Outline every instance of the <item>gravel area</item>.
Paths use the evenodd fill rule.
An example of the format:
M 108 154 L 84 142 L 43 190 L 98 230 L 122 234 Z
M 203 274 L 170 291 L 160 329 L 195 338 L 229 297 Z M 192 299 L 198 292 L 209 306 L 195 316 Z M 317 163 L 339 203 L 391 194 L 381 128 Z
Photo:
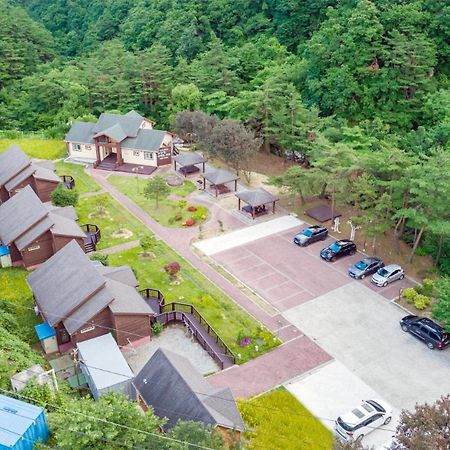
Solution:
M 136 375 L 158 348 L 163 348 L 179 354 L 185 357 L 204 375 L 213 373 L 219 371 L 219 367 L 214 361 L 195 339 L 190 336 L 183 325 L 170 325 L 165 328 L 160 335 L 152 337 L 150 341 L 136 348 L 130 349 L 124 352 L 124 356 L 131 368 Z

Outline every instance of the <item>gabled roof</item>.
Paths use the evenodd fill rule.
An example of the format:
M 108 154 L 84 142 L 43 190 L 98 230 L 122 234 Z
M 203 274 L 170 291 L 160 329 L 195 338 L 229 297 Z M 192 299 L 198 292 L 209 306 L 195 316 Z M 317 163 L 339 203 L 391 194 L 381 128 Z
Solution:
M 8 245 L 24 234 L 41 221 L 48 215 L 48 211 L 41 201 L 30 186 L 27 186 L 7 201 L 0 205 L 0 239 L 4 245 Z M 50 222 L 48 229 L 52 225 Z
M 93 130 L 96 124 L 91 122 L 84 122 L 74 121 L 69 132 L 65 136 L 65 142 L 71 142 L 89 144 L 94 144 L 93 135 L 95 134 Z
M 138 150 L 157 151 L 161 146 L 163 141 L 166 134 L 166 131 L 151 129 L 140 129 L 136 137 L 129 137 L 125 139 L 122 143 L 122 148 L 136 149 Z
M 149 315 L 156 314 L 136 290 L 135 288 L 112 279 L 107 279 L 106 284 L 107 288 L 111 292 L 114 299 L 109 306 L 110 310 L 115 314 L 126 314 Z
M 220 185 L 240 179 L 238 175 L 225 169 L 216 169 L 218 170 L 209 171 L 201 174 L 202 177 L 208 180 L 211 184 L 216 185 Z
M 92 130 L 95 134 L 102 132 L 116 125 L 120 125 L 120 126 L 127 136 L 136 136 L 137 134 L 143 119 L 142 116 L 134 114 L 129 115 L 125 115 L 106 113 L 102 113 L 99 118 Z
M 232 394 L 229 388 L 219 389 L 213 388 L 187 359 L 182 356 L 164 349 L 159 348 L 137 375 L 134 382 L 135 387 L 147 405 L 152 406 L 156 414 L 161 417 L 167 417 L 168 421 L 165 428 L 171 428 L 180 420 L 202 421 L 207 424 L 243 431 L 244 425 Z
M 45 204 L 46 208 L 47 207 L 48 211 L 53 213 L 75 221 L 79 220 L 78 219 L 78 217 L 74 207 L 73 206 L 59 207 L 54 206 L 50 204 Z
M 30 163 L 30 165 L 26 167 L 22 170 L 15 176 L 7 182 L 4 185 L 7 191 L 11 191 L 12 190 L 17 186 L 35 173 L 36 169 Z
M 129 266 L 118 266 L 120 267 L 103 266 L 100 262 L 100 265 L 96 268 L 99 273 L 108 278 L 136 288 L 139 284 L 132 270 Z
M 105 280 L 96 270 L 92 270 L 92 266 L 87 257 L 75 241 L 71 241 L 26 278 L 42 313 L 52 326 L 69 316 L 87 300 L 102 289 L 105 285 Z M 80 323 L 88 321 L 96 314 L 106 307 L 108 303 L 112 301 L 112 296 L 107 295 L 101 298 L 99 302 L 94 302 L 95 310 L 88 310 L 80 317 L 76 316 Z
M 30 160 L 18 145 L 14 144 L 4 152 L 0 154 L 0 186 L 2 186 L 31 164 Z
M 32 162 L 32 166 L 35 170 L 34 174 L 34 178 L 41 180 L 49 181 L 51 182 L 60 183 L 61 181 L 60 177 L 52 170 L 48 168 L 38 164 Z
M 50 212 L 49 217 L 53 225 L 51 231 L 53 235 L 62 236 L 83 238 L 87 237 L 85 233 L 76 222 L 72 218 L 68 218 L 56 212 Z
M 104 135 L 108 137 L 117 142 L 122 142 L 127 136 L 127 135 L 119 123 L 116 124 L 106 129 L 99 132 L 93 136 L 94 140 L 96 138 Z
M 257 188 L 255 189 L 251 189 L 234 194 L 243 201 L 249 205 L 253 207 L 260 206 L 269 203 L 274 202 L 279 200 L 279 197 L 261 188 Z

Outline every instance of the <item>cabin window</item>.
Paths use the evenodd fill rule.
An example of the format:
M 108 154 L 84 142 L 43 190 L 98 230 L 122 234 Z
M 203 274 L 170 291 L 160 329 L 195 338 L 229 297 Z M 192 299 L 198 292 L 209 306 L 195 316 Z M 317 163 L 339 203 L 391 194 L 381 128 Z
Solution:
M 83 150 L 81 148 L 81 144 L 73 144 L 73 150 L 75 151 L 79 151 Z
M 149 160 L 153 160 L 153 152 L 144 152 L 144 159 Z
M 133 151 L 133 156 L 139 157 L 140 156 L 140 152 L 138 151 Z
M 85 148 L 87 151 L 91 151 L 92 150 L 92 146 L 88 145 L 86 145 Z

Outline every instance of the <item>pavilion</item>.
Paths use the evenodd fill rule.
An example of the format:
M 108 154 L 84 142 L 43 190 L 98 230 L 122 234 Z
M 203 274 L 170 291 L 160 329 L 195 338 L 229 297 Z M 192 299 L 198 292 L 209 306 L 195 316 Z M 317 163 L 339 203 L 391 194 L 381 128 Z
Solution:
M 201 174 L 203 178 L 203 187 L 206 191 L 206 181 L 210 182 L 210 187 L 214 189 L 216 198 L 220 194 L 222 194 L 231 191 L 226 185 L 228 183 L 234 182 L 234 191 L 237 192 L 237 182 L 239 179 L 238 175 L 225 169 L 218 169 L 216 170 L 212 170 L 208 172 Z
M 174 162 L 174 166 L 175 172 L 177 169 L 177 164 L 182 167 L 179 170 L 182 174 L 186 176 L 200 171 L 196 164 L 202 164 L 203 169 L 202 172 L 205 173 L 205 163 L 206 161 L 203 156 L 195 152 L 185 152 L 177 155 L 172 158 Z
M 272 204 L 272 213 L 275 214 L 275 205 L 279 198 L 279 197 L 269 192 L 262 188 L 256 188 L 240 192 L 235 194 L 238 199 L 238 208 L 241 212 L 241 202 L 246 203 L 246 206 L 242 207 L 242 211 L 244 211 L 250 214 L 254 220 L 256 216 L 268 213 L 266 206 L 268 204 Z

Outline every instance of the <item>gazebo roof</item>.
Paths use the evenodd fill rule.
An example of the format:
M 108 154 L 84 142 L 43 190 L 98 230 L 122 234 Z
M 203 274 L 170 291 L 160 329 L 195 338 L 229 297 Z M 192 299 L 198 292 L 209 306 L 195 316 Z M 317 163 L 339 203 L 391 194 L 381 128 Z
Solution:
M 213 171 L 207 172 L 200 175 L 214 185 L 220 185 L 234 181 L 239 179 L 238 175 L 225 169 L 218 169 Z
M 173 157 L 173 160 L 177 162 L 180 166 L 189 166 L 205 162 L 205 160 L 203 156 L 195 152 L 188 152 L 184 153 L 180 153 L 180 154 Z
M 240 199 L 252 207 L 260 206 L 269 203 L 274 202 L 279 200 L 279 197 L 261 188 L 252 189 L 244 191 L 234 194 Z

